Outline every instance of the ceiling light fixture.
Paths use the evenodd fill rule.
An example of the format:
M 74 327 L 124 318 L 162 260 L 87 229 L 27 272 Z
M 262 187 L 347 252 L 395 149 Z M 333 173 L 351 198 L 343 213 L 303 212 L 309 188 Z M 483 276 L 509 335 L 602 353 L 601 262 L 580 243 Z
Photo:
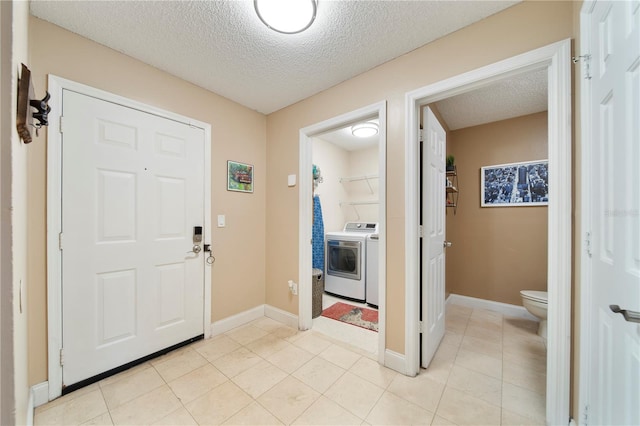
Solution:
M 378 133 L 378 125 L 373 122 L 366 122 L 364 123 L 360 123 L 353 126 L 351 128 L 352 135 L 360 138 L 364 138 L 373 136 Z
M 286 34 L 295 34 L 303 31 L 310 27 L 315 20 L 317 8 L 317 0 L 254 0 L 254 7 L 259 18 L 266 26 L 275 31 Z

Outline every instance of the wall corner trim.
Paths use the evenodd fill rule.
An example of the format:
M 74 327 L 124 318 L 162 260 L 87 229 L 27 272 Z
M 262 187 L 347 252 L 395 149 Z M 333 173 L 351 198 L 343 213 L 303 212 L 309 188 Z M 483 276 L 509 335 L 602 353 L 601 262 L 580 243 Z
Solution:
M 47 381 L 39 383 L 31 387 L 31 394 L 33 399 L 34 407 L 38 407 L 45 404 L 49 401 L 48 392 L 49 385 Z
M 246 324 L 256 319 L 263 317 L 265 310 L 265 305 L 260 305 L 253 308 L 214 322 L 211 325 L 211 338 L 221 334 L 222 334 L 235 328 Z
M 210 327 L 211 331 L 211 337 L 217 336 L 240 326 L 247 324 L 252 321 L 263 317 L 267 317 L 282 323 L 285 325 L 298 329 L 298 316 L 269 305 L 260 305 L 253 308 L 228 317 L 218 321 L 213 322 Z
M 49 387 L 48 382 L 43 382 L 32 386 L 29 391 L 29 395 L 27 408 L 26 419 L 26 425 L 30 426 L 34 424 L 35 407 L 36 408 L 49 402 Z
M 404 355 L 388 349 L 384 353 L 384 366 L 391 369 L 396 371 L 404 375 L 415 376 L 415 374 L 410 374 L 407 370 L 406 360 Z
M 298 316 L 270 305 L 265 305 L 264 310 L 264 316 L 272 319 L 293 328 L 298 329 L 299 320 Z

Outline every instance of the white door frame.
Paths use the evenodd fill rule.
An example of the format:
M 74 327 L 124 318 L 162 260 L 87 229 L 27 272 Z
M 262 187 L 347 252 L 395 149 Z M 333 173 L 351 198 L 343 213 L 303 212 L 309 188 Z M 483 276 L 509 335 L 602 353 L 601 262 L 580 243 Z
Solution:
M 548 230 L 548 284 L 549 303 L 548 310 L 546 420 L 548 424 L 569 424 L 570 384 L 571 315 L 572 196 L 571 131 L 571 40 L 567 39 L 562 41 L 512 57 L 407 93 L 406 98 L 405 160 L 406 164 L 405 181 L 405 245 L 406 258 L 405 267 L 406 280 L 405 319 L 405 352 L 406 374 L 416 375 L 420 369 L 419 344 L 419 288 L 420 284 L 418 227 L 419 221 L 418 148 L 419 106 L 434 102 L 481 87 L 509 76 L 537 69 L 548 68 L 548 141 L 550 178 L 549 183 Z
M 590 400 L 590 370 L 592 362 L 590 351 L 591 347 L 591 312 L 592 300 L 591 259 L 587 254 L 590 249 L 586 236 L 591 229 L 591 204 L 592 200 L 590 191 L 584 189 L 591 187 L 591 154 L 592 144 L 590 114 L 591 84 L 587 83 L 584 65 L 580 62 L 580 108 L 581 116 L 580 125 L 581 165 L 580 187 L 581 201 L 580 249 L 576 256 L 580 263 L 580 321 L 577 328 L 580 336 L 578 402 L 577 412 L 579 424 L 586 424 L 587 418 L 587 406 Z M 586 0 L 583 4 L 580 13 L 580 56 L 591 52 L 591 28 L 589 20 L 595 6 L 595 1 Z
M 61 368 L 59 361 L 62 344 L 62 299 L 61 254 L 59 247 L 59 238 L 62 216 L 62 202 L 61 135 L 60 130 L 63 90 L 69 90 L 103 100 L 203 129 L 204 133 L 204 158 L 211 158 L 211 125 L 104 91 L 52 75 L 48 76 L 48 86 L 51 97 L 49 103 L 52 109 L 47 136 L 47 296 L 48 318 L 48 379 L 49 401 L 61 396 L 63 380 Z M 205 161 L 204 182 L 205 211 L 204 216 L 204 242 L 211 243 L 211 161 Z M 211 267 L 204 266 L 204 300 L 203 333 L 206 338 L 210 337 L 211 309 Z
M 379 261 L 379 303 L 378 362 L 384 365 L 385 342 L 386 282 L 386 131 L 386 102 L 382 101 L 301 129 L 299 133 L 299 273 L 298 281 L 299 285 L 299 312 L 298 317 L 300 330 L 306 330 L 312 328 L 312 202 L 312 138 L 323 133 L 350 125 L 375 116 L 379 118 L 379 233 L 380 256 Z

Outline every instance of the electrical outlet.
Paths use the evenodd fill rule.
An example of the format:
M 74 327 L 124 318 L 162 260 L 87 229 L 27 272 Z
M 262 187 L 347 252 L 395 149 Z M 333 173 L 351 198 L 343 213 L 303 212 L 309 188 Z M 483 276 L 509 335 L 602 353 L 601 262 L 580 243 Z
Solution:
M 291 280 L 289 280 L 288 283 L 289 288 L 290 292 L 294 295 L 297 295 L 298 293 L 298 284 Z

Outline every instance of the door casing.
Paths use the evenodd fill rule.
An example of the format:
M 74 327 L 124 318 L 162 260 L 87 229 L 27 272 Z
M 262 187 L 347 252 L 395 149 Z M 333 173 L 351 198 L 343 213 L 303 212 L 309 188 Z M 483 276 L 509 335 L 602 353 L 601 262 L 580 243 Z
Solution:
M 300 129 L 299 134 L 299 262 L 299 274 L 298 278 L 299 288 L 298 321 L 299 330 L 311 329 L 313 323 L 312 314 L 312 234 L 312 145 L 311 140 L 314 136 L 349 125 L 354 124 L 362 120 L 376 116 L 379 118 L 379 231 L 380 238 L 379 243 L 380 256 L 379 261 L 379 305 L 378 360 L 380 364 L 387 365 L 385 358 L 386 269 L 386 113 L 386 102 L 382 101 Z
M 548 231 L 548 284 L 549 301 L 548 312 L 546 418 L 548 424 L 569 424 L 571 325 L 572 214 L 571 111 L 571 40 L 567 39 L 450 78 L 407 93 L 405 97 L 406 103 L 405 154 L 405 271 L 406 281 L 405 304 L 405 357 L 406 375 L 415 376 L 420 369 L 419 318 L 420 306 L 419 237 L 419 182 L 418 147 L 419 107 L 481 87 L 509 76 L 539 69 L 548 69 L 548 110 L 549 166 L 552 171 L 549 184 Z
M 61 135 L 60 131 L 62 111 L 62 100 L 63 90 L 69 90 L 158 116 L 180 122 L 203 129 L 204 133 L 204 158 L 211 158 L 211 125 L 120 96 L 53 75 L 49 75 L 48 80 L 49 91 L 52 95 L 49 103 L 52 109 L 47 137 L 47 296 L 48 318 L 48 383 L 49 401 L 61 396 L 63 383 L 62 368 L 59 361 L 62 344 L 62 292 L 61 269 L 61 252 L 59 248 L 59 238 L 62 214 L 61 195 L 62 186 Z M 205 162 L 204 177 L 204 242 L 211 243 L 211 162 Z M 205 265 L 204 276 L 204 301 L 203 332 L 205 339 L 211 336 L 211 268 Z

